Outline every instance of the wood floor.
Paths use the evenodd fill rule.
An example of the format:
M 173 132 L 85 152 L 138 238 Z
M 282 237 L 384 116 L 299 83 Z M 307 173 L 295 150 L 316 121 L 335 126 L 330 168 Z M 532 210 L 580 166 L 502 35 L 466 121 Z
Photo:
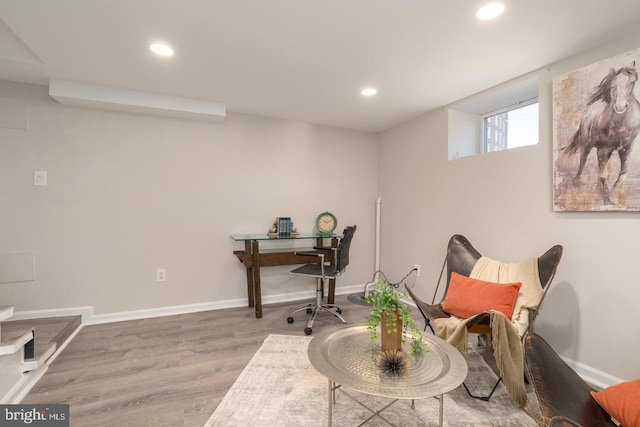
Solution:
M 269 334 L 303 335 L 306 315 L 298 312 L 295 324 L 288 324 L 285 319 L 290 311 L 306 303 L 300 302 L 265 305 L 262 319 L 256 319 L 253 310 L 247 307 L 88 326 L 83 327 L 50 366 L 48 371 L 21 403 L 46 404 L 65 403 L 70 405 L 71 427 L 90 427 L 203 426 L 247 364 Z M 346 295 L 336 296 L 336 304 L 342 308 L 344 317 L 352 326 L 365 324 L 370 307 L 349 302 Z M 313 326 L 316 332 L 340 326 L 339 321 L 328 314 L 322 314 Z M 492 368 L 497 371 L 493 357 L 489 349 L 483 356 Z M 414 307 L 413 314 L 418 326 L 424 326 L 421 314 Z M 49 325 L 50 331 L 39 334 L 40 338 L 60 335 Z M 535 409 L 537 404 L 529 386 L 529 398 Z
M 265 305 L 262 319 L 255 319 L 253 308 L 228 309 L 165 317 L 87 326 L 80 331 L 50 366 L 48 371 L 25 398 L 22 403 L 69 403 L 71 427 L 124 426 L 202 426 L 213 412 L 233 383 L 269 334 L 303 335 L 305 313 L 299 313 L 294 324 L 286 324 L 287 312 L 305 302 Z M 336 296 L 336 302 L 342 309 L 345 317 L 350 324 L 365 324 L 370 307 L 350 303 L 345 296 Z M 324 313 L 314 324 L 314 330 L 319 331 L 339 325 L 338 320 Z M 416 312 L 416 322 L 422 317 Z

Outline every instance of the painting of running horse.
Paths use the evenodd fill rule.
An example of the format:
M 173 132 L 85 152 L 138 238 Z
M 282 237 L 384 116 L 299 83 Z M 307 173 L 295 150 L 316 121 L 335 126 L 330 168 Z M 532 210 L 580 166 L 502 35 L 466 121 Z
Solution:
M 634 151 L 634 144 L 640 132 L 640 105 L 636 93 L 636 83 L 638 79 L 636 64 L 640 64 L 640 48 L 566 74 L 555 79 L 553 83 L 554 149 L 554 211 L 640 211 L 640 153 Z

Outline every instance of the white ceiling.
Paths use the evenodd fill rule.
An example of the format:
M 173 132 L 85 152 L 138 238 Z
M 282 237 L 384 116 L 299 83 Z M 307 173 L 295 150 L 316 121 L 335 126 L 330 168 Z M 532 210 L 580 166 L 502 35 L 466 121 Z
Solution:
M 491 22 L 476 21 L 475 10 L 486 0 L 7 0 L 0 0 L 0 79 L 45 85 L 55 79 L 225 103 L 228 111 L 297 120 L 358 130 L 381 131 L 421 114 L 633 32 L 640 27 L 640 0 L 506 0 L 505 14 Z M 149 52 L 148 44 L 160 40 L 171 44 L 177 53 L 170 59 L 160 59 Z M 378 87 L 378 96 L 364 99 L 358 92 L 368 85 Z

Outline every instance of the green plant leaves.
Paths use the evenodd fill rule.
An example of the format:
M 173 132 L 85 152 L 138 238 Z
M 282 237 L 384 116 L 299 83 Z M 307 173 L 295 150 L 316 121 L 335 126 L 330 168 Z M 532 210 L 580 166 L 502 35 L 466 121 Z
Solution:
M 398 331 L 396 321 L 401 319 L 402 323 L 403 337 L 402 341 L 405 343 L 407 332 L 411 331 L 412 340 L 409 354 L 421 354 L 425 349 L 424 342 L 421 333 L 417 328 L 414 320 L 411 314 L 411 308 L 400 300 L 405 297 L 406 299 L 407 295 L 397 292 L 383 276 L 376 277 L 376 285 L 374 290 L 365 297 L 366 301 L 372 305 L 369 319 L 367 321 L 367 329 L 370 333 L 371 340 L 373 341 L 379 338 L 378 331 L 378 326 L 381 326 L 383 313 L 385 313 L 386 321 L 383 329 L 386 329 L 386 333 L 390 334 Z

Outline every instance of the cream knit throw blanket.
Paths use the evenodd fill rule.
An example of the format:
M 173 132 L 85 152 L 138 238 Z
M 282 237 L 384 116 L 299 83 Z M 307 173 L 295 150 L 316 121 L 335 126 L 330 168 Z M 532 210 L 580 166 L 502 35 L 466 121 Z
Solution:
M 470 275 L 471 278 L 499 283 L 521 282 L 522 286 L 517 297 L 511 322 L 500 312 L 490 311 L 493 351 L 502 380 L 514 402 L 527 409 L 529 408 L 524 383 L 523 349 L 520 337 L 526 330 L 529 318 L 529 309 L 534 308 L 538 305 L 543 294 L 543 290 L 539 279 L 537 259 L 533 258 L 517 263 L 506 264 L 483 256 L 476 263 Z M 467 324 L 475 317 L 463 319 L 453 316 L 449 318 L 437 319 L 433 322 L 437 336 L 446 340 L 464 354 L 467 348 Z

